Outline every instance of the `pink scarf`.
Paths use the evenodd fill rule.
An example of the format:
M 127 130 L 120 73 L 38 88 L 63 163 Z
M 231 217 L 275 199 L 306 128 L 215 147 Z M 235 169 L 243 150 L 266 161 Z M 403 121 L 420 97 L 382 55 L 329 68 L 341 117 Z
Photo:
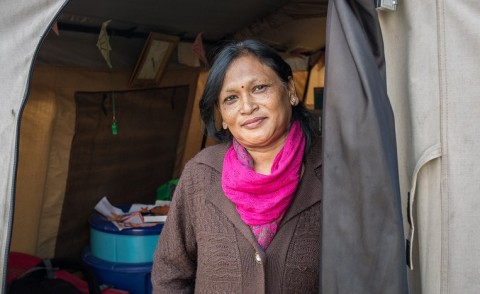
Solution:
M 304 152 L 305 140 L 304 135 L 299 122 L 295 121 L 292 125 L 284 146 L 275 157 L 271 170 L 271 175 L 265 175 L 256 173 L 253 168 L 253 161 L 247 150 L 234 139 L 233 144 L 226 153 L 224 160 L 222 179 L 222 187 L 225 194 L 235 205 L 240 216 L 245 223 L 250 226 L 262 225 L 270 223 L 279 219 L 286 211 L 291 203 L 300 178 L 302 162 Z

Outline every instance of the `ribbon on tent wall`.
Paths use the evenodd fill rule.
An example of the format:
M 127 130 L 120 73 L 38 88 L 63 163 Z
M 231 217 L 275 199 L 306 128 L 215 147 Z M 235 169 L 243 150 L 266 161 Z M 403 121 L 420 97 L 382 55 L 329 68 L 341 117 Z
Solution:
M 111 92 L 112 100 L 112 123 L 111 127 L 113 136 L 118 134 L 118 128 L 116 118 L 115 95 L 114 84 L 114 75 L 113 68 L 110 57 L 110 52 L 112 49 L 110 43 L 107 29 L 108 25 L 112 20 L 108 20 L 103 22 L 101 28 L 98 39 L 96 44 L 98 48 L 105 60 L 110 70 L 111 76 L 111 82 L 112 88 Z
M 394 118 L 387 92 L 383 40 L 373 0 L 332 0 L 329 4 L 327 23 L 325 99 L 324 114 L 324 155 L 323 218 L 321 274 L 321 293 L 394 293 L 408 293 L 407 274 L 398 171 Z

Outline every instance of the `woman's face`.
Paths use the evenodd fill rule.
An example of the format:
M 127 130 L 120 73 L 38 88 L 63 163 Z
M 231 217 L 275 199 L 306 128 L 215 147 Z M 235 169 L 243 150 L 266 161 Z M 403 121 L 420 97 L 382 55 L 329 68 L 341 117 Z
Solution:
M 248 149 L 268 147 L 273 148 L 284 145 L 292 112 L 292 108 L 289 97 L 295 93 L 292 79 L 286 86 L 271 68 L 261 63 L 256 57 L 249 55 L 244 55 L 233 61 L 227 70 L 219 97 L 219 106 L 224 128 L 227 127 L 240 144 Z

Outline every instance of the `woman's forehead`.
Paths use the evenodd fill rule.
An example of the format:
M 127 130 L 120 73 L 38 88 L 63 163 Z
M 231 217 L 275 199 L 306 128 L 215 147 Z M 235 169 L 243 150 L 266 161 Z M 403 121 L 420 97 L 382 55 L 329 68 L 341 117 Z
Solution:
M 231 78 L 251 78 L 256 77 L 257 79 L 262 76 L 277 76 L 276 72 L 267 64 L 263 63 L 258 57 L 250 55 L 244 55 L 237 58 L 231 62 L 226 71 L 225 75 L 224 80 Z

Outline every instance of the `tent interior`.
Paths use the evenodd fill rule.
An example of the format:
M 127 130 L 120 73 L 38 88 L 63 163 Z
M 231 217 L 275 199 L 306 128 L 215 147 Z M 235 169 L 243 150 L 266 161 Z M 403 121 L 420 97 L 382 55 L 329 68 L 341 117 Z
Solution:
M 293 69 L 297 93 L 311 111 L 320 116 L 324 71 L 324 56 L 327 1 L 288 0 L 202 1 L 189 0 L 169 1 L 146 0 L 140 3 L 124 0 L 71 0 L 57 15 L 38 50 L 35 63 L 32 67 L 29 94 L 23 109 L 20 132 L 13 229 L 10 250 L 27 253 L 41 257 L 79 257 L 82 248 L 88 244 L 88 217 L 96 204 L 104 195 L 114 206 L 135 203 L 154 203 L 157 187 L 180 175 L 184 164 L 205 146 L 216 143 L 205 137 L 199 114 L 198 103 L 208 72 L 208 65 L 217 49 L 228 40 L 258 39 L 277 49 Z M 111 51 L 106 51 L 101 32 L 104 24 Z M 161 60 L 154 60 L 151 55 L 153 48 L 159 48 Z M 105 52 L 109 53 L 110 66 L 104 56 Z

